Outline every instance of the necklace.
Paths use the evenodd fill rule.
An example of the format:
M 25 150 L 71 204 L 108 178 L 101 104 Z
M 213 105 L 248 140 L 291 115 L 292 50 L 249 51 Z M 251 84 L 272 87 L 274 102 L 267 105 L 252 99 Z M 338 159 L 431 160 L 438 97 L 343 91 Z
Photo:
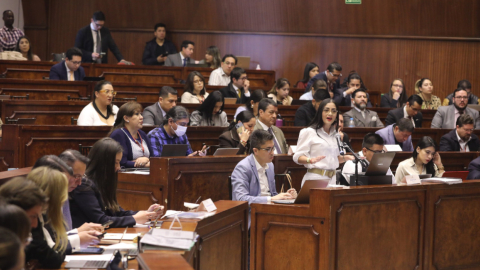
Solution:
M 109 116 L 110 118 L 110 114 L 107 108 L 107 116 L 104 116 L 102 112 L 100 111 L 96 105 L 95 101 L 92 102 L 94 108 L 99 115 L 103 118 L 107 120 L 108 120 Z

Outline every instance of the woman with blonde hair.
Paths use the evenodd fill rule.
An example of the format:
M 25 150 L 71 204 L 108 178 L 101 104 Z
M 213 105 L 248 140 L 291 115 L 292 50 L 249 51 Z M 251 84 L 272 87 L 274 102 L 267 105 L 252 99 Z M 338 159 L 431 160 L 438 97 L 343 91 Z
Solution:
M 291 105 L 293 99 L 292 97 L 287 94 L 289 94 L 290 86 L 290 82 L 285 78 L 281 78 L 277 80 L 275 84 L 272 88 L 268 93 L 268 97 L 273 99 L 278 105 Z
M 62 254 L 66 252 L 68 241 L 66 228 L 66 224 L 63 218 L 62 207 L 65 202 L 68 198 L 68 179 L 64 174 L 56 170 L 46 167 L 39 167 L 34 169 L 27 175 L 27 179 L 35 182 L 49 199 L 46 205 L 47 206 L 46 213 L 40 217 L 40 223 L 42 224 L 45 237 L 49 246 L 54 249 L 57 253 Z
M 423 102 L 421 109 L 426 109 L 437 110 L 441 105 L 441 101 L 439 97 L 434 95 L 433 94 L 433 85 L 430 79 L 426 78 L 423 78 L 415 82 L 415 93 L 422 98 Z

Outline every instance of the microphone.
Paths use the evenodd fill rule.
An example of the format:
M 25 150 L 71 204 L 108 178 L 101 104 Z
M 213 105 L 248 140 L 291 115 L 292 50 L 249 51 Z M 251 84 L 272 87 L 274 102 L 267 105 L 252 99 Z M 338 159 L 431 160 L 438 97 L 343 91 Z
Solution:
M 343 143 L 341 141 L 341 136 L 342 135 L 338 134 L 334 137 L 336 137 L 337 145 L 339 149 L 340 155 L 344 155 L 345 153 L 345 151 L 343 147 Z

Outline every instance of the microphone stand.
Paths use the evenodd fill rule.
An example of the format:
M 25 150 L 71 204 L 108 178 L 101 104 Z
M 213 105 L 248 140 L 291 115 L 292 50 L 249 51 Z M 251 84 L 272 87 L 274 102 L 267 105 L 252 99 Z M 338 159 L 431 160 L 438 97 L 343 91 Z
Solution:
M 365 160 L 361 159 L 358 155 L 358 154 L 353 151 L 348 144 L 344 142 L 343 145 L 343 147 L 347 149 L 351 152 L 352 152 L 353 156 L 355 157 L 355 161 L 353 161 L 355 165 L 355 185 L 358 186 L 358 162 L 359 162 L 364 166 L 366 166 Z

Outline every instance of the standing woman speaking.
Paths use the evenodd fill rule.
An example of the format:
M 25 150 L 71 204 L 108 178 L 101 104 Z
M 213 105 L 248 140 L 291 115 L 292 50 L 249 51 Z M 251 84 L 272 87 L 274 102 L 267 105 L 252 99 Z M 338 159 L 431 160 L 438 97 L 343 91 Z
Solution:
M 326 99 L 321 102 L 316 114 L 309 127 L 302 129 L 300 132 L 297 144 L 297 149 L 293 157 L 295 163 L 303 165 L 308 169 L 302 181 L 302 187 L 306 180 L 321 180 L 328 181 L 330 185 L 336 185 L 336 170 L 339 166 L 339 164 L 349 160 L 353 160 L 354 156 L 340 156 L 335 136 L 338 134 L 339 110 L 333 99 Z

